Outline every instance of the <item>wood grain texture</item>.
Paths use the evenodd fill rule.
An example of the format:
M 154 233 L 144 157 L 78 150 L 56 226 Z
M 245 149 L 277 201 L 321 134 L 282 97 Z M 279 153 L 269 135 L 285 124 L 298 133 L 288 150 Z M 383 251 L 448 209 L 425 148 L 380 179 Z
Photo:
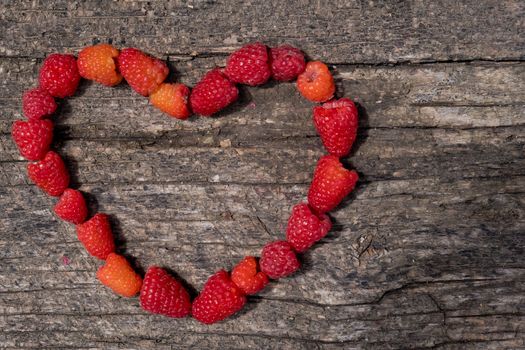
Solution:
M 0 348 L 144 349 L 525 349 L 525 78 L 524 3 L 520 1 L 418 1 L 250 2 L 181 1 L 73 2 L 53 0 L 1 2 L 0 19 Z M 10 138 L 10 123 L 21 118 L 20 99 L 22 92 L 35 84 L 41 60 L 51 52 L 73 52 L 94 42 L 112 42 L 119 47 L 136 46 L 168 61 L 174 79 L 192 85 L 211 67 L 223 64 L 227 53 L 251 40 L 298 45 L 312 58 L 330 62 L 340 93 L 358 101 L 361 114 L 358 144 L 348 163 L 362 174 L 356 192 L 333 213 L 334 231 L 303 256 L 303 271 L 277 283 L 249 301 L 247 308 L 230 320 L 206 327 L 192 320 L 172 320 L 142 312 L 137 300 L 118 298 L 97 282 L 94 274 L 100 263 L 89 257 L 76 238 L 74 227 L 58 220 L 50 211 L 55 200 L 45 196 L 27 179 L 23 162 Z M 132 262 L 141 271 L 152 264 L 169 267 L 197 291 L 209 275 L 219 268 L 230 269 L 243 255 L 258 254 L 266 241 L 282 238 L 291 206 L 305 199 L 313 168 L 324 150 L 311 122 L 311 104 L 300 97 L 293 84 L 269 84 L 261 88 L 242 88 L 242 99 L 216 118 L 195 118 L 182 122 L 165 117 L 124 84 L 112 89 L 83 82 L 76 97 L 60 104 L 53 147 L 66 158 L 74 186 L 87 193 L 91 209 L 110 213 L 120 250 L 136 258 Z

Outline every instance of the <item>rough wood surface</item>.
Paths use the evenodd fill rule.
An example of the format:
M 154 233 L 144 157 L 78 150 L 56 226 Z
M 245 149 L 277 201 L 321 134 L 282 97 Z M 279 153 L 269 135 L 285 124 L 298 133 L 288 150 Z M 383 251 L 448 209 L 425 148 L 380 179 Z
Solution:
M 147 2 L 75 2 L 53 1 L 1 1 L 0 22 L 0 348 L 135 349 L 525 349 L 525 64 L 524 1 L 378 1 L 291 2 L 283 1 L 217 2 L 213 1 Z M 264 293 L 251 299 L 244 312 L 228 321 L 206 327 L 192 320 L 173 320 L 144 313 L 136 300 L 116 297 L 94 279 L 99 262 L 89 257 L 78 242 L 73 228 L 51 215 L 53 202 L 28 181 L 24 165 L 9 136 L 10 124 L 21 117 L 20 98 L 23 91 L 34 85 L 41 59 L 51 52 L 73 52 L 90 43 L 111 41 L 119 47 L 137 46 L 169 61 L 176 79 L 192 85 L 210 67 L 223 64 L 226 53 L 253 39 L 273 44 L 287 42 L 303 48 L 310 57 L 332 63 L 339 91 L 360 103 L 361 116 L 358 147 L 349 161 L 363 175 L 356 191 L 333 215 L 335 231 L 304 256 L 303 272 L 271 285 Z M 311 105 L 300 97 L 292 84 L 270 84 L 263 88 L 243 88 L 241 101 L 216 118 L 194 118 L 184 123 L 165 117 L 124 84 L 112 90 L 84 82 L 77 97 L 61 104 L 54 147 L 68 160 L 75 187 L 90 193 L 90 207 L 111 214 L 120 249 L 135 257 L 139 269 L 155 264 L 169 267 L 197 290 L 217 268 L 230 268 L 246 254 L 258 254 L 264 242 L 281 237 L 291 206 L 304 199 L 315 162 L 324 151 L 311 123 Z

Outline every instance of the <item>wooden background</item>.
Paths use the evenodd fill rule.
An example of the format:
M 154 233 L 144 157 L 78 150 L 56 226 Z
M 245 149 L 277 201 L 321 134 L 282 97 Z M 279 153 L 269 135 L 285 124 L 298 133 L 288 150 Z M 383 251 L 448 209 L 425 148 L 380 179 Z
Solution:
M 460 349 L 525 349 L 525 156 L 525 1 L 297 1 L 179 1 L 75 2 L 54 0 L 46 1 L 0 1 L 0 348 L 104 349 Z M 173 320 L 142 312 L 137 299 L 121 299 L 99 284 L 94 275 L 100 263 L 88 256 L 76 238 L 74 228 L 52 216 L 53 201 L 28 181 L 23 162 L 10 138 L 10 124 L 21 117 L 21 93 L 35 84 L 42 58 L 53 52 L 77 53 L 83 46 L 108 41 L 121 48 L 135 46 L 169 62 L 173 79 L 193 85 L 205 71 L 222 64 L 230 51 L 257 39 L 270 45 L 289 43 L 302 48 L 311 57 L 331 64 L 340 93 L 359 102 L 361 113 L 358 147 L 349 161 L 362 175 L 356 192 L 334 213 L 335 231 L 303 257 L 304 269 L 293 277 L 274 283 L 261 295 L 251 298 L 244 311 L 232 319 L 207 327 L 191 319 Z M 242 99 L 217 118 L 195 118 L 182 122 L 164 116 L 124 84 L 113 89 L 83 82 L 77 97 L 61 103 L 54 146 L 66 159 L 73 177 L 73 186 L 89 193 L 91 208 L 111 214 L 120 249 L 133 256 L 140 270 L 153 263 L 171 268 L 197 290 L 217 268 L 230 268 L 246 254 L 258 254 L 264 242 L 281 238 L 291 206 L 305 198 L 314 166 L 324 150 L 311 122 L 311 104 L 299 96 L 293 84 L 269 84 L 261 88 L 242 88 Z

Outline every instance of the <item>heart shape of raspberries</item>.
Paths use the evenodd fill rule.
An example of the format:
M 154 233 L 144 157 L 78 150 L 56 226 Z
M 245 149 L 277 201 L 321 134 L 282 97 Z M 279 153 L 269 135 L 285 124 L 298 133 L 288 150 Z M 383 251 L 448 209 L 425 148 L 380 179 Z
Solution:
M 120 296 L 133 297 L 139 294 L 140 304 L 145 311 L 178 318 L 190 315 L 202 323 L 209 324 L 223 320 L 242 309 L 246 302 L 246 296 L 258 293 L 271 281 L 294 274 L 301 266 L 297 255 L 307 250 L 330 231 L 332 224 L 328 215 L 353 189 L 358 179 L 357 173 L 344 167 L 339 159 L 348 155 L 356 138 L 358 114 L 355 104 L 348 98 L 334 99 L 335 89 L 334 79 L 328 67 L 320 61 L 306 62 L 304 55 L 299 49 L 286 45 L 270 48 L 260 43 L 252 43 L 244 46 L 229 56 L 224 69 L 216 68 L 207 73 L 191 90 L 183 84 L 165 82 L 169 72 L 166 63 L 150 56 L 135 48 L 118 49 L 106 43 L 84 48 L 77 57 L 67 54 L 52 54 L 45 59 L 39 73 L 39 86 L 23 93 L 23 111 L 27 119 L 13 122 L 12 136 L 22 156 L 31 162 L 27 166 L 28 177 L 49 196 L 59 197 L 53 209 L 58 218 L 76 225 L 78 238 L 90 255 L 104 261 L 97 273 L 97 279 Z M 211 116 L 235 101 L 239 95 L 237 84 L 256 86 L 264 84 L 270 79 L 281 81 L 295 81 L 299 92 L 310 101 L 321 103 L 313 108 L 313 122 L 328 153 L 319 160 L 315 169 L 306 202 L 294 205 L 288 222 L 285 239 L 268 243 L 262 250 L 260 258 L 247 256 L 228 272 L 222 269 L 210 277 L 199 294 L 193 301 L 181 282 L 161 267 L 151 265 L 143 277 L 138 274 L 126 258 L 118 253 L 108 216 L 103 213 L 89 213 L 84 196 L 79 190 L 69 188 L 69 172 L 60 155 L 50 149 L 54 124 L 49 118 L 57 109 L 56 98 L 70 97 L 75 93 L 82 77 L 107 86 L 115 86 L 124 79 L 137 93 L 149 97 L 150 103 L 173 118 L 186 119 L 193 113 L 204 116 Z

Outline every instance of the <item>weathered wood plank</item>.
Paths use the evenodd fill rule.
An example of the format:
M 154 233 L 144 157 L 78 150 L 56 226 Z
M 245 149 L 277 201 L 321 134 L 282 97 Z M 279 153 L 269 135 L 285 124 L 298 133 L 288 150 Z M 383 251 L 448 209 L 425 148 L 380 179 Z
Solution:
M 138 1 L 116 2 L 92 1 L 85 3 L 73 3 L 65 1 L 39 2 L 26 1 L 7 3 L 0 13 L 3 43 L 0 47 L 0 54 L 8 56 L 42 57 L 50 50 L 66 51 L 75 50 L 96 41 L 111 40 L 118 45 L 137 46 L 158 55 L 225 54 L 248 41 L 262 40 L 271 44 L 286 42 L 298 45 L 313 57 L 336 63 L 362 62 L 369 63 L 409 61 L 486 59 L 490 60 L 523 59 L 524 39 L 522 35 L 525 9 L 522 1 L 438 1 L 430 3 L 418 1 L 395 2 L 383 1 L 372 3 L 357 0 L 326 3 L 319 1 L 300 1 L 295 3 L 274 1 L 225 2 L 196 1 L 188 2 Z
M 293 85 L 283 84 L 274 89 L 251 90 L 254 106 L 233 110 L 230 115 L 210 120 L 203 118 L 188 122 L 173 121 L 157 112 L 127 89 L 117 89 L 117 100 L 108 100 L 109 105 L 100 105 L 100 94 L 107 90 L 88 85 L 82 97 L 67 103 L 65 114 L 58 119 L 58 139 L 74 139 L 74 142 L 59 142 L 55 145 L 71 160 L 80 159 L 80 182 L 165 181 L 168 177 L 170 181 L 261 182 L 307 182 L 312 166 L 321 153 L 320 143 L 310 122 L 311 115 L 310 106 L 299 98 L 287 99 L 274 107 L 275 94 L 289 95 L 295 93 Z M 353 157 L 353 163 L 368 180 L 438 176 L 452 178 L 462 177 L 515 175 L 523 173 L 523 133 L 521 129 L 525 118 L 523 99 L 525 70 L 518 64 L 492 66 L 483 65 L 431 65 L 423 67 L 397 67 L 363 68 L 342 72 L 344 89 L 360 92 L 359 100 L 369 116 L 362 121 L 361 138 L 368 138 Z M 2 119 L 5 134 L 13 118 L 20 117 L 18 100 L 6 98 Z M 0 136 L 3 152 L 0 161 L 20 159 L 9 136 Z M 6 59 L 6 70 L 10 76 L 26 75 L 29 70 L 19 69 Z M 3 174 L 4 182 L 13 185 L 25 183 L 24 177 Z M 24 163 L 5 165 L 18 174 Z M 142 105 L 137 111 L 132 111 L 128 103 Z M 391 91 L 393 95 L 386 99 L 380 91 Z M 459 107 L 455 96 L 463 96 L 464 100 Z M 128 171 L 113 172 L 115 166 Z M 483 104 L 479 96 L 486 97 Z M 235 164 L 247 164 L 239 168 Z M 403 81 L 404 87 L 397 86 Z
M 436 64 L 370 67 L 337 66 L 336 71 L 340 87 L 345 95 L 355 99 L 365 108 L 367 115 L 361 126 L 367 128 L 411 127 L 442 128 L 463 128 L 524 125 L 525 71 L 523 64 L 515 63 L 508 64 L 476 63 L 472 64 Z M 297 136 L 314 135 L 313 127 L 304 121 L 309 121 L 311 104 L 300 98 L 292 84 L 275 84 L 263 89 L 243 88 L 244 98 L 220 118 L 193 118 L 189 121 L 183 122 L 167 118 L 148 104 L 147 100 L 133 92 L 124 84 L 114 89 L 102 88 L 92 84 L 84 83 L 79 96 L 64 103 L 59 117 L 60 125 L 67 127 L 65 136 L 99 138 L 146 137 L 165 135 L 183 136 L 182 145 L 196 140 L 184 138 L 185 133 L 196 132 L 211 136 L 219 132 L 245 142 L 251 137 L 264 138 L 279 138 Z M 21 117 L 19 93 L 35 84 L 40 60 L 0 59 L 0 68 L 5 76 L 1 82 L 0 103 L 2 110 L 0 117 L 0 130 L 6 132 L 10 127 L 11 121 Z M 186 84 L 194 84 L 204 71 L 195 72 L 187 63 L 176 61 L 173 65 L 182 72 Z M 221 57 L 206 68 L 225 62 Z M 295 96 L 292 98 L 280 98 L 276 101 L 275 96 Z M 191 63 L 198 66 L 202 60 Z M 233 128 L 243 128 L 243 133 Z
M 430 181 L 400 181 L 396 184 L 375 183 L 369 185 L 347 206 L 334 213 L 338 229 L 311 253 L 306 255 L 307 272 L 297 277 L 298 283 L 278 284 L 277 288 L 287 288 L 280 295 L 329 304 L 368 302 L 375 300 L 386 290 L 394 289 L 412 280 L 476 278 L 495 278 L 489 266 L 506 269 L 519 268 L 523 251 L 520 244 L 523 212 L 523 178 L 505 183 L 495 180 L 470 180 L 432 185 Z M 245 254 L 256 254 L 263 241 L 280 238 L 290 208 L 303 194 L 294 189 L 254 186 L 253 191 L 238 186 L 220 185 L 200 190 L 198 186 L 152 185 L 142 188 L 130 185 L 125 187 L 107 188 L 102 194 L 95 191 L 101 211 L 113 210 L 126 251 L 139 258 L 140 266 L 156 263 L 172 266 L 194 285 L 202 283 L 210 272 L 219 267 L 230 267 Z M 36 209 L 35 218 L 39 224 L 39 234 L 29 237 L 28 244 L 6 252 L 4 257 L 14 263 L 36 258 L 37 264 L 11 266 L 12 272 L 33 274 L 36 266 L 48 272 L 62 265 L 62 254 L 83 257 L 74 268 L 83 271 L 93 270 L 96 265 L 82 249 L 70 227 L 52 218 L 48 208 L 50 203 L 37 204 L 28 199 L 26 204 L 19 204 L 16 211 Z M 9 231 L 18 229 L 22 232 L 31 230 L 31 224 L 12 220 L 18 214 L 10 212 L 1 222 Z M 38 280 L 37 285 L 54 286 L 61 284 L 61 274 Z M 29 193 L 17 189 L 3 198 L 21 198 L 16 203 L 24 203 L 23 198 L 32 198 Z M 303 278 L 320 289 L 301 290 Z M 166 197 L 167 206 L 159 206 L 154 196 Z M 409 217 L 413 224 L 397 222 L 399 217 Z M 328 267 L 335 269 L 319 281 L 320 276 Z M 450 255 L 455 255 L 455 261 L 443 265 Z M 1 242 L 6 248 L 14 243 L 10 239 Z M 495 242 L 494 236 L 498 230 L 504 230 Z M 493 201 L 499 202 L 499 209 L 489 205 Z M 46 251 L 54 257 L 48 264 Z M 464 273 L 465 266 L 469 266 L 469 275 Z M 347 287 L 354 290 L 350 296 L 347 292 Z M 28 284 L 22 284 L 17 288 L 27 288 Z M 500 254 L 491 254 L 496 249 Z
M 170 138 L 151 141 L 124 141 L 96 140 L 82 141 L 74 140 L 56 145 L 60 153 L 64 155 L 74 174 L 73 184 L 118 183 L 134 182 L 145 183 L 195 182 L 228 183 L 304 184 L 309 182 L 317 160 L 323 153 L 321 144 L 317 138 L 297 139 L 292 142 L 259 142 L 259 148 L 249 147 L 187 147 L 173 146 Z M 415 129 L 391 130 L 375 129 L 367 132 L 367 140 L 352 159 L 352 166 L 361 172 L 363 181 L 433 177 L 448 179 L 522 175 L 525 164 L 525 159 L 519 157 L 524 152 L 525 137 L 525 126 L 511 128 L 460 130 L 425 130 Z M 19 186 L 30 182 L 25 174 L 27 162 L 10 160 L 20 156 L 8 136 L 0 137 L 8 148 L 1 158 L 5 157 L 5 171 L 0 172 L 0 186 Z
M 492 333 L 481 334 L 468 340 L 479 342 L 505 339 L 509 346 L 517 348 L 524 343 L 518 338 L 509 336 L 511 331 L 521 337 L 519 326 L 524 317 L 511 312 L 490 313 L 487 309 L 480 315 L 479 310 L 471 309 L 477 303 L 485 303 L 492 300 L 491 293 L 505 286 L 500 282 L 490 281 L 444 281 L 432 284 L 432 294 L 428 294 L 428 284 L 415 285 L 389 293 L 375 304 L 326 306 L 267 299 L 252 302 L 249 311 L 236 317 L 236 324 L 221 323 L 207 328 L 194 322 L 177 321 L 163 322 L 161 317 L 141 313 L 136 302 L 114 298 L 109 292 L 82 288 L 59 291 L 55 292 L 69 302 L 77 311 L 66 310 L 62 305 L 49 305 L 29 313 L 14 314 L 3 317 L 2 326 L 6 333 L 21 338 L 18 334 L 46 331 L 47 336 L 62 332 L 62 324 L 65 319 L 75 337 L 61 336 L 57 340 L 74 343 L 74 339 L 84 339 L 90 343 L 104 338 L 109 344 L 136 339 L 156 339 L 162 343 L 175 344 L 185 335 L 198 334 L 194 341 L 207 334 L 214 338 L 225 332 L 224 340 L 229 344 L 230 338 L 246 337 L 262 347 L 275 347 L 279 341 L 284 341 L 285 348 L 293 348 L 289 343 L 299 346 L 317 345 L 324 348 L 337 345 L 353 348 L 366 340 L 370 348 L 395 348 L 399 346 L 396 337 L 410 333 L 414 339 L 412 345 L 420 347 L 459 342 L 471 333 L 461 334 L 462 328 L 481 316 L 492 326 Z M 449 294 L 460 300 L 468 300 L 468 304 L 464 302 L 460 309 L 451 312 L 472 313 L 472 316 L 448 316 L 448 310 L 438 303 Z M 284 318 L 276 313 L 269 315 L 261 310 L 263 304 L 274 308 L 287 310 Z M 320 326 L 326 332 L 314 338 L 316 342 L 303 338 L 305 329 L 313 335 Z M 417 330 L 409 328 L 412 323 L 427 325 Z M 250 315 L 258 318 L 257 324 L 249 320 Z M 144 329 L 137 330 L 136 324 L 144 324 Z M 105 304 L 100 306 L 100 299 L 93 298 L 103 298 Z M 115 308 L 110 312 L 105 311 L 105 307 Z M 38 322 L 22 322 L 28 318 Z M 38 292 L 32 292 L 38 296 L 45 296 Z M 20 296 L 15 295 L 7 296 L 15 299 Z M 262 345 L 264 341 L 270 341 L 269 345 Z M 94 319 L 99 326 L 94 327 Z M 94 300 L 88 304 L 85 300 Z M 121 322 L 126 318 L 130 322 Z M 99 327 L 104 327 L 103 334 Z M 354 329 L 350 334 L 347 329 Z M 490 322 L 491 318 L 498 322 Z

